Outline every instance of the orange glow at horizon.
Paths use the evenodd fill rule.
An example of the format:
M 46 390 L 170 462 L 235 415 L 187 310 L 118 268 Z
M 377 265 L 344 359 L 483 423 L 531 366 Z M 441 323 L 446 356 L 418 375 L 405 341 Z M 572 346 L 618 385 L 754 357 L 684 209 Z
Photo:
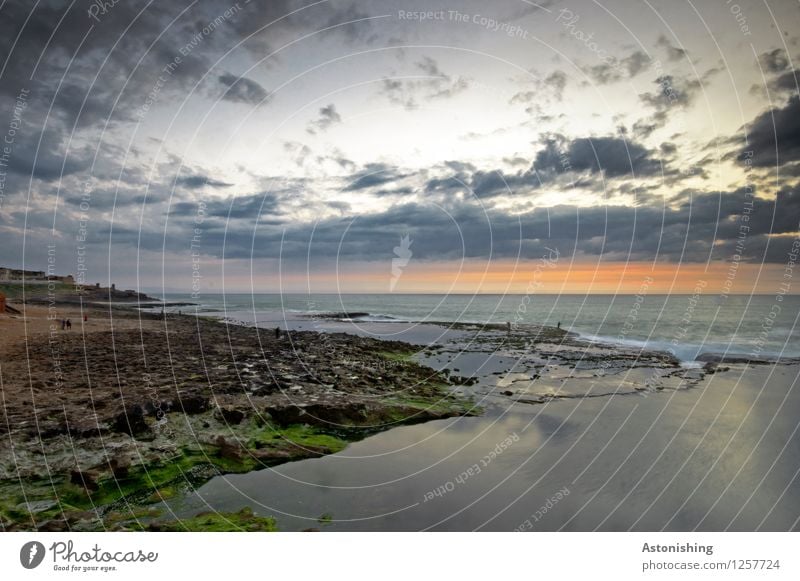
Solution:
M 563 260 L 550 262 L 543 260 L 511 262 L 506 261 L 482 262 L 411 262 L 401 271 L 392 289 L 392 273 L 388 264 L 363 263 L 356 265 L 341 266 L 340 272 L 314 272 L 309 279 L 305 274 L 283 274 L 281 286 L 284 292 L 296 292 L 308 289 L 312 292 L 375 293 L 421 293 L 442 294 L 446 293 L 519 294 L 636 294 L 645 286 L 648 294 L 692 294 L 701 285 L 703 294 L 719 294 L 726 291 L 732 294 L 774 294 L 783 280 L 783 264 L 740 264 L 734 270 L 728 262 L 697 263 L 607 262 L 571 262 Z

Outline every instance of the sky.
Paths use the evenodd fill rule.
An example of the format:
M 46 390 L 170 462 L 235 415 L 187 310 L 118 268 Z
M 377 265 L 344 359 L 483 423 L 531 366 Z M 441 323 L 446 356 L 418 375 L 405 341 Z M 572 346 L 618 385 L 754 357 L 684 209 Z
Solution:
M 0 16 L 0 265 L 43 271 L 50 260 L 58 274 L 72 274 L 86 284 L 115 282 L 118 287 L 179 292 L 507 292 L 634 293 L 650 278 L 650 292 L 692 292 L 700 280 L 718 294 L 798 292 L 791 282 L 800 226 L 800 102 L 795 65 L 800 52 L 800 5 L 794 0 L 542 2 L 304 1 L 85 1 L 2 2 Z

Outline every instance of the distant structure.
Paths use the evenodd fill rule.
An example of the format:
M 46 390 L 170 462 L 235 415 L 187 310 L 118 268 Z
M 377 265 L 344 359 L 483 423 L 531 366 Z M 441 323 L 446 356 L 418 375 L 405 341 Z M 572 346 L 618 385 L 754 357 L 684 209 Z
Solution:
M 52 271 L 36 271 L 16 269 L 5 267 L 0 267 L 0 284 L 15 285 L 30 284 L 32 291 L 31 299 L 36 300 L 37 293 L 32 289 L 37 288 L 51 288 L 50 283 L 57 282 L 71 288 L 65 293 L 65 289 L 56 287 L 55 291 L 61 296 L 62 301 L 66 295 L 72 296 L 76 301 L 80 296 L 85 300 L 119 300 L 123 301 L 142 300 L 148 300 L 147 295 L 130 289 L 118 290 L 115 283 L 111 283 L 109 287 L 103 287 L 99 282 L 89 286 L 81 284 L 76 284 L 74 276 L 70 274 L 63 276 L 53 274 Z
M 44 282 L 55 281 L 70 285 L 74 285 L 74 279 L 73 275 L 59 276 L 50 276 L 44 271 L 34 271 L 17 269 L 13 269 L 5 267 L 0 267 L 0 282 L 12 283 L 19 282 Z

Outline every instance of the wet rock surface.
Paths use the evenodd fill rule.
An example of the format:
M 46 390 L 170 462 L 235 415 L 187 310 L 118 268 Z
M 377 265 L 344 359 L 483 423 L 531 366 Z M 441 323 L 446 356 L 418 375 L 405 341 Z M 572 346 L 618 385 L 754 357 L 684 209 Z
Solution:
M 4 406 L 0 410 L 0 518 L 4 530 L 95 530 L 106 526 L 119 507 L 154 502 L 221 473 L 248 471 L 295 459 L 318 456 L 339 451 L 350 441 L 399 424 L 477 413 L 468 400 L 449 396 L 450 384 L 445 375 L 408 359 L 414 351 L 408 344 L 349 335 L 291 331 L 278 337 L 269 330 L 231 325 L 209 319 L 114 310 L 115 320 L 139 319 L 139 325 L 121 325 L 119 330 L 32 336 L 25 343 L 1 347 Z M 75 519 L 73 511 L 96 510 L 99 520 Z

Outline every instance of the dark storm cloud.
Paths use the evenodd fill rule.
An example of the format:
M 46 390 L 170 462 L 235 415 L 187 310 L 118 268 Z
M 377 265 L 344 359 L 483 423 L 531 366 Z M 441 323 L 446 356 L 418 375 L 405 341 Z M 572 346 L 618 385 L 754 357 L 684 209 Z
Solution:
M 380 163 L 373 163 L 365 165 L 367 166 L 345 179 L 347 184 L 342 191 L 358 191 L 394 182 L 404 177 L 408 174 L 401 173 L 399 168 Z
M 472 174 L 469 186 L 472 193 L 479 198 L 485 198 L 499 195 L 512 194 L 519 188 L 531 189 L 540 186 L 542 181 L 536 173 L 532 171 L 522 171 L 512 174 L 506 173 L 499 170 L 492 171 L 477 171 Z
M 283 215 L 280 197 L 272 193 L 265 192 L 243 196 L 231 196 L 224 199 L 219 199 L 203 202 L 202 210 L 205 216 L 213 218 L 250 220 L 254 223 L 262 217 L 279 216 Z M 190 216 L 193 220 L 201 208 L 199 202 L 179 202 L 171 205 L 171 211 L 177 218 Z
M 400 196 L 405 196 L 410 195 L 414 193 L 414 189 L 410 187 L 405 186 L 396 188 L 380 189 L 373 192 L 371 194 L 377 197 Z
M 759 55 L 759 62 L 766 71 L 772 73 L 779 73 L 787 69 L 789 65 L 789 60 L 786 53 L 783 49 L 778 48 L 771 51 L 766 52 Z
M 783 262 L 792 236 L 773 237 L 769 235 L 795 233 L 800 209 L 800 190 L 796 187 L 784 189 L 771 199 L 754 198 L 743 190 L 717 193 L 682 192 L 679 204 L 632 207 L 619 205 L 584 207 L 562 205 L 513 214 L 480 203 L 472 197 L 446 207 L 417 202 L 396 204 L 383 211 L 344 217 L 330 217 L 314 222 L 301 222 L 284 212 L 285 198 L 266 192 L 205 202 L 201 252 L 210 256 L 233 258 L 281 258 L 295 265 L 310 256 L 312 261 L 330 265 L 332 260 L 390 261 L 400 235 L 409 234 L 414 241 L 414 257 L 421 260 L 481 259 L 536 258 L 548 247 L 558 249 L 562 256 L 601 256 L 610 260 L 661 260 L 699 262 L 710 260 L 730 260 L 734 254 L 742 254 L 743 260 Z M 197 202 L 180 201 L 172 204 L 167 229 L 162 206 L 155 206 L 145 218 L 124 222 L 125 213 L 119 213 L 112 230 L 99 216 L 93 221 L 92 240 L 106 249 L 109 243 L 154 251 L 180 254 L 187 252 L 200 206 Z M 52 212 L 33 212 L 29 242 L 46 235 L 53 219 Z M 14 249 L 17 243 L 8 229 L 0 229 L 0 243 Z M 750 228 L 743 252 L 736 246 L 742 224 Z M 347 203 L 329 202 L 325 204 L 345 215 L 352 210 Z M 23 220 L 25 216 L 17 212 L 10 220 Z M 747 223 L 741 220 L 750 201 Z M 59 220 L 69 217 L 60 213 Z
M 767 167 L 786 164 L 800 160 L 800 98 L 795 94 L 784 107 L 777 107 L 764 112 L 758 116 L 748 125 L 747 144 L 739 150 L 739 160 L 744 161 L 749 158 L 755 167 Z
M 585 138 L 575 139 L 564 144 L 556 140 L 549 140 L 543 149 L 537 153 L 533 167 L 540 171 L 562 173 L 572 171 L 589 171 L 593 173 L 603 171 L 607 177 L 618 177 L 626 175 L 647 176 L 658 174 L 661 170 L 661 164 L 652 157 L 652 152 L 636 142 L 613 136 Z
M 800 75 L 797 70 L 792 70 L 782 74 L 776 78 L 770 81 L 769 86 L 773 92 L 784 92 L 797 93 L 800 88 Z
M 524 165 L 528 167 L 512 173 L 499 169 L 478 169 L 471 165 L 452 162 L 444 165 L 454 172 L 450 177 L 432 177 L 426 182 L 425 192 L 450 193 L 465 192 L 480 198 L 484 198 L 528 192 L 553 183 L 558 175 L 567 175 L 576 178 L 564 188 L 591 187 L 591 180 L 578 180 L 579 174 L 587 172 L 596 174 L 602 171 L 606 179 L 625 177 L 673 176 L 675 172 L 659 162 L 654 152 L 640 144 L 620 137 L 608 136 L 568 140 L 562 136 L 544 141 L 542 148 L 536 154 L 532 163 L 521 158 L 515 160 L 514 165 Z
M 149 107 L 167 103 L 174 95 L 183 99 L 212 68 L 217 59 L 246 36 L 254 34 L 242 47 L 258 58 L 263 58 L 267 34 L 271 42 L 279 43 L 298 31 L 316 29 L 321 19 L 343 22 L 353 15 L 350 3 L 328 3 L 284 17 L 305 4 L 297 0 L 221 4 L 212 0 L 178 0 L 171 2 L 151 2 L 147 0 L 125 0 L 98 10 L 96 0 L 77 0 L 73 2 L 31 2 L 13 0 L 0 3 L 0 119 L 12 117 L 15 98 L 22 92 L 27 92 L 24 135 L 20 134 L 14 146 L 11 171 L 28 172 L 36 179 L 51 180 L 85 170 L 89 167 L 82 152 L 74 153 L 87 144 L 101 161 L 107 156 L 106 145 L 96 143 L 102 129 L 111 129 L 149 114 Z M 252 104 L 268 96 L 265 89 L 252 80 L 214 71 L 206 82 L 218 92 L 219 84 L 226 89 L 225 99 Z M 348 36 L 348 29 L 335 28 L 327 34 Z
M 127 190 L 123 191 L 98 190 L 94 190 L 91 195 L 90 208 L 95 211 L 103 211 L 125 207 L 158 204 L 163 201 L 163 197 L 151 194 L 147 195 L 140 192 Z M 68 196 L 64 201 L 72 206 L 79 207 L 87 201 L 77 196 Z
M 67 152 L 67 139 L 63 132 L 55 128 L 48 128 L 41 135 L 41 143 L 38 142 L 39 136 L 31 136 L 26 134 L 15 141 L 8 165 L 8 170 L 18 174 L 46 181 L 51 181 L 80 172 L 87 170 L 92 164 L 93 152 L 83 147 L 74 147 L 71 151 Z
M 227 73 L 219 76 L 218 80 L 226 89 L 222 95 L 222 99 L 234 102 L 249 104 L 256 106 L 264 103 L 269 98 L 269 93 L 257 82 L 245 77 L 238 77 L 231 74 Z
M 750 93 L 763 98 L 779 96 L 790 94 L 796 94 L 800 88 L 800 75 L 796 69 L 791 69 L 789 60 L 782 48 L 760 54 L 758 60 L 761 71 L 765 78 L 763 83 L 752 85 Z
M 231 228 L 226 222 L 230 201 L 221 202 L 211 213 L 222 219 L 204 229 L 204 249 L 221 257 L 223 244 L 226 258 L 282 258 L 290 261 L 310 259 L 330 264 L 330 260 L 390 260 L 399 236 L 408 233 L 414 241 L 415 260 L 448 260 L 464 258 L 514 258 L 519 253 L 528 258 L 537 256 L 546 246 L 559 248 L 562 255 L 602 256 L 612 260 L 663 260 L 698 262 L 709 260 L 730 260 L 734 253 L 742 224 L 750 227 L 742 257 L 747 260 L 778 262 L 785 261 L 786 241 L 781 237 L 770 239 L 769 235 L 792 233 L 797 229 L 796 216 L 800 215 L 800 190 L 793 188 L 781 192 L 772 200 L 755 199 L 743 190 L 719 193 L 685 193 L 683 202 L 676 206 L 609 206 L 579 207 L 562 205 L 513 215 L 474 202 L 457 204 L 446 210 L 421 202 L 397 204 L 381 212 L 341 218 L 327 218 L 311 224 L 267 219 L 270 213 L 280 216 L 272 207 L 256 222 L 263 196 L 246 197 L 235 215 L 244 219 L 246 227 Z M 748 201 L 753 202 L 748 222 L 741 222 Z M 195 207 L 186 207 L 184 219 L 193 214 Z
M 216 188 L 224 188 L 232 186 L 232 184 L 213 179 L 203 175 L 190 175 L 180 177 L 175 181 L 176 185 L 192 189 L 196 189 L 206 187 L 206 186 Z
M 372 28 L 367 19 L 370 15 L 358 8 L 354 2 L 353 4 L 343 6 L 329 17 L 325 26 L 319 28 L 332 28 L 351 42 L 371 38 Z

